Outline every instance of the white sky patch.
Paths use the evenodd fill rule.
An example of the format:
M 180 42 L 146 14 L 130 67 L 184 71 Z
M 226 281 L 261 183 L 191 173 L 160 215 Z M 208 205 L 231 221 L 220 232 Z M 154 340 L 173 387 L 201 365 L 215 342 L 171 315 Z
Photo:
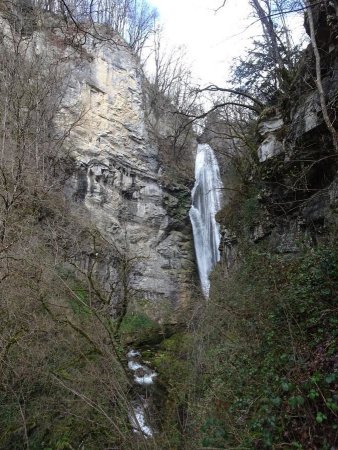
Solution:
M 151 0 L 152 4 L 158 9 L 160 22 L 164 25 L 164 35 L 165 43 L 168 47 L 184 45 L 187 50 L 187 56 L 191 63 L 193 74 L 199 84 L 204 85 L 212 83 L 224 86 L 229 76 L 230 67 L 237 56 L 241 55 L 250 44 L 250 40 L 255 36 L 259 36 L 262 32 L 260 26 L 251 15 L 251 8 L 246 0 L 227 0 L 225 6 L 216 13 L 215 10 L 224 2 L 220 0 Z M 295 32 L 295 40 L 299 40 L 302 28 L 302 20 L 300 15 L 291 18 L 292 28 Z
M 187 50 L 187 55 L 192 64 L 192 70 L 195 77 L 203 83 L 213 83 L 224 84 L 228 74 L 228 70 L 234 57 L 243 51 L 248 41 L 247 36 L 240 36 L 239 33 L 243 31 L 249 23 L 247 19 L 250 9 L 247 0 L 228 0 L 227 4 L 215 14 L 215 10 L 221 5 L 222 0 L 152 0 L 153 5 L 157 7 L 160 15 L 160 21 L 164 26 L 164 34 L 169 46 L 175 46 L 184 45 Z

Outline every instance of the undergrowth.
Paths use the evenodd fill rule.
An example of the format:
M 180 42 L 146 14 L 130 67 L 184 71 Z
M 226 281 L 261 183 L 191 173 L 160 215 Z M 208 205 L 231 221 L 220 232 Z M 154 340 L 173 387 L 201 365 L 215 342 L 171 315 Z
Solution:
M 227 278 L 220 266 L 213 274 L 211 296 L 198 331 L 199 346 L 202 355 L 196 368 L 198 389 L 190 406 L 191 427 L 194 431 L 195 447 L 232 448 L 244 449 L 265 448 L 329 449 L 337 446 L 337 399 L 336 390 L 338 377 L 334 370 L 335 364 L 337 324 L 338 250 L 336 244 L 328 244 L 307 251 L 297 259 L 269 253 L 263 249 L 252 249 L 246 256 L 239 268 Z

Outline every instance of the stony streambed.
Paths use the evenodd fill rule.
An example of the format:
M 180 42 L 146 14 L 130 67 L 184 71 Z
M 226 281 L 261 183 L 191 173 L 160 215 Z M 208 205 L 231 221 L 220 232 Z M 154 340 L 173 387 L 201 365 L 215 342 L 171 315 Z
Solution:
M 146 437 L 152 437 L 155 431 L 155 427 L 153 423 L 151 411 L 152 407 L 155 381 L 158 374 L 143 362 L 141 353 L 135 349 L 131 349 L 127 354 L 128 368 L 133 374 L 134 386 L 133 394 L 134 398 L 131 403 L 133 410 L 128 417 L 135 433 L 141 433 Z

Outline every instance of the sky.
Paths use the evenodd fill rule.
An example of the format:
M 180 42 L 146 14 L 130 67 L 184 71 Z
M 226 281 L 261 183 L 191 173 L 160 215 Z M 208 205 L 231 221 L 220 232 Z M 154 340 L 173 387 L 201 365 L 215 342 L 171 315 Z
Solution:
M 224 7 L 215 12 L 216 9 L 222 5 L 223 0 L 151 0 L 152 4 L 158 9 L 160 22 L 164 27 L 164 37 L 169 47 L 182 45 L 186 47 L 188 60 L 190 60 L 193 74 L 199 84 L 203 85 L 212 84 L 225 85 L 230 73 L 230 67 L 236 57 L 244 52 L 245 48 L 249 46 L 250 40 L 261 33 L 261 28 L 257 22 L 252 25 L 255 20 L 251 15 L 251 9 L 247 0 L 227 0 Z M 298 39 L 302 29 L 302 18 L 291 18 L 293 31 Z

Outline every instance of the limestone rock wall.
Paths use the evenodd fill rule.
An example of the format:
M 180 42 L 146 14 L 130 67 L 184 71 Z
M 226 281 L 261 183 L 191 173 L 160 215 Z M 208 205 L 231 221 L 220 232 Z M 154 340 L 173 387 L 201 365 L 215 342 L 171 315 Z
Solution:
M 71 78 L 63 103 L 62 115 L 79 119 L 65 144 L 76 161 L 76 169 L 66 188 L 68 195 L 85 205 L 92 219 L 106 239 L 120 251 L 128 253 L 128 257 L 133 263 L 129 279 L 129 301 L 159 322 L 180 322 L 182 309 L 188 305 L 195 271 L 192 236 L 188 214 L 190 203 L 190 189 L 183 185 L 173 187 L 163 186 L 156 142 L 150 137 L 145 123 L 144 102 L 145 93 L 142 88 L 142 74 L 136 57 L 123 45 L 105 42 L 98 42 L 92 39 L 84 48 L 88 56 L 79 63 L 74 61 L 71 67 Z M 118 276 L 113 264 L 101 264 L 99 276 L 108 285 Z

